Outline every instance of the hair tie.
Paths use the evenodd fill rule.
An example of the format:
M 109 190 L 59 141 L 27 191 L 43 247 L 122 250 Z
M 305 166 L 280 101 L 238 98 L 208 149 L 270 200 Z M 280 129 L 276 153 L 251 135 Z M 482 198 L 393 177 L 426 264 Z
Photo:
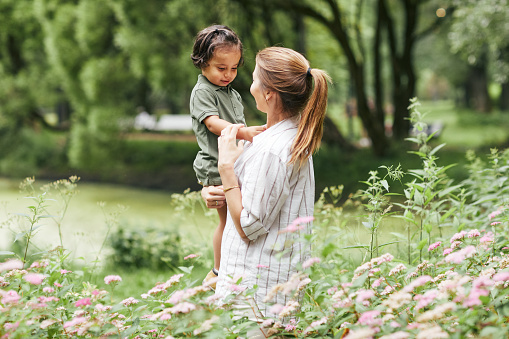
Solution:
M 311 76 L 311 70 L 310 66 L 307 70 L 306 74 L 307 76 Z

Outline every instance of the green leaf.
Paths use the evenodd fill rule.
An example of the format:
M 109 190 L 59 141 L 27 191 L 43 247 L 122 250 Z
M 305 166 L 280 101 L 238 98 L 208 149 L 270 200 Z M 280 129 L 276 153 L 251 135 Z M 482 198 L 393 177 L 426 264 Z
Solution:
M 420 241 L 417 247 L 418 250 L 420 250 L 425 247 L 425 246 L 427 243 L 427 239 L 424 239 Z
M 328 243 L 322 250 L 322 255 L 323 257 L 327 257 L 330 254 L 336 250 L 337 246 L 332 243 Z
M 354 246 L 350 246 L 342 247 L 342 249 L 352 249 L 361 248 L 368 249 L 369 247 L 369 245 L 352 245 Z
M 15 255 L 15 254 L 14 252 L 6 251 L 0 251 L 0 255 Z
M 121 333 L 121 337 L 124 338 L 129 336 L 133 334 L 139 329 L 139 326 L 140 320 L 138 316 L 133 322 L 131 326 L 128 329 Z
M 389 186 L 387 181 L 385 180 L 381 180 L 380 183 L 382 184 L 386 191 L 389 191 Z
M 179 266 L 178 268 L 182 270 L 184 273 L 191 274 L 193 267 L 194 266 L 188 267 Z
M 381 248 L 388 245 L 401 242 L 402 241 L 394 241 L 386 243 L 385 243 L 378 246 L 378 248 Z
M 439 150 L 446 145 L 444 142 L 443 144 L 436 146 L 429 154 L 429 155 L 433 155 Z M 431 137 L 437 132 L 433 133 L 430 137 Z

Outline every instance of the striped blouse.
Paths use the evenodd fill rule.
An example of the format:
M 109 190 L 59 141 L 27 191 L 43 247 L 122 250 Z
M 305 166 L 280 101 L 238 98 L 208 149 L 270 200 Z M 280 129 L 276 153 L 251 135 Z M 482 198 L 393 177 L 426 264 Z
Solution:
M 309 254 L 309 247 L 295 240 L 300 233 L 280 233 L 297 218 L 313 216 L 315 190 L 313 166 L 311 157 L 300 167 L 288 164 L 291 157 L 291 148 L 297 132 L 297 124 L 295 119 L 286 119 L 271 127 L 254 138 L 252 143 L 246 142 L 243 152 L 237 160 L 234 167 L 241 189 L 243 209 L 241 213 L 241 225 L 250 242 L 244 242 L 239 236 L 229 212 L 222 240 L 220 270 L 216 293 L 224 297 L 236 289 L 231 286 L 231 278 L 237 279 L 242 276 L 241 286 L 259 286 L 254 298 L 263 315 L 269 315 L 270 306 L 262 301 L 275 285 L 286 283 L 297 270 L 296 265 L 305 261 Z M 273 301 L 284 306 L 290 297 L 279 293 Z M 310 233 L 312 226 L 309 222 L 301 232 Z

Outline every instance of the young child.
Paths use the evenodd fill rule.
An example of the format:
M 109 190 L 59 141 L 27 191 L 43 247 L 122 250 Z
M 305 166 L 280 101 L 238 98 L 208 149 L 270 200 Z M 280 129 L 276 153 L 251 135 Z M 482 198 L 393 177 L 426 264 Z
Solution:
M 218 150 L 218 143 L 217 139 L 223 129 L 230 124 L 245 124 L 241 95 L 230 86 L 237 74 L 237 68 L 243 64 L 243 46 L 237 35 L 228 26 L 214 25 L 204 29 L 198 33 L 194 43 L 191 59 L 196 67 L 202 70 L 190 98 L 190 107 L 193 129 L 200 148 L 193 165 L 199 183 L 204 186 L 221 186 L 222 182 L 217 168 Z M 222 234 L 226 223 L 227 213 L 227 208 L 225 200 L 218 200 L 216 203 L 219 216 L 219 224 L 214 233 L 213 238 L 214 268 L 206 275 L 205 282 L 217 276 L 220 264 Z M 242 127 L 237 134 L 237 138 L 252 141 L 253 137 L 262 132 L 265 128 L 261 126 Z M 213 289 L 215 284 L 211 284 Z

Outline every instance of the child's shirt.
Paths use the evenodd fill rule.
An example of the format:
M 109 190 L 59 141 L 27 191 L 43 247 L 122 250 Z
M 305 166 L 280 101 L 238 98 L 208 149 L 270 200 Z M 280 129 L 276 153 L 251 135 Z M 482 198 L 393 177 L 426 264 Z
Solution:
M 244 108 L 242 104 L 240 94 L 229 85 L 224 87 L 215 85 L 208 81 L 206 77 L 200 74 L 197 82 L 191 94 L 190 101 L 190 111 L 192 119 L 192 125 L 200 150 L 195 159 L 193 166 L 199 183 L 205 186 L 217 185 L 221 185 L 221 181 L 217 166 L 218 156 L 218 144 L 217 135 L 209 131 L 203 121 L 207 117 L 214 115 L 233 124 L 245 124 L 245 120 L 243 112 Z

